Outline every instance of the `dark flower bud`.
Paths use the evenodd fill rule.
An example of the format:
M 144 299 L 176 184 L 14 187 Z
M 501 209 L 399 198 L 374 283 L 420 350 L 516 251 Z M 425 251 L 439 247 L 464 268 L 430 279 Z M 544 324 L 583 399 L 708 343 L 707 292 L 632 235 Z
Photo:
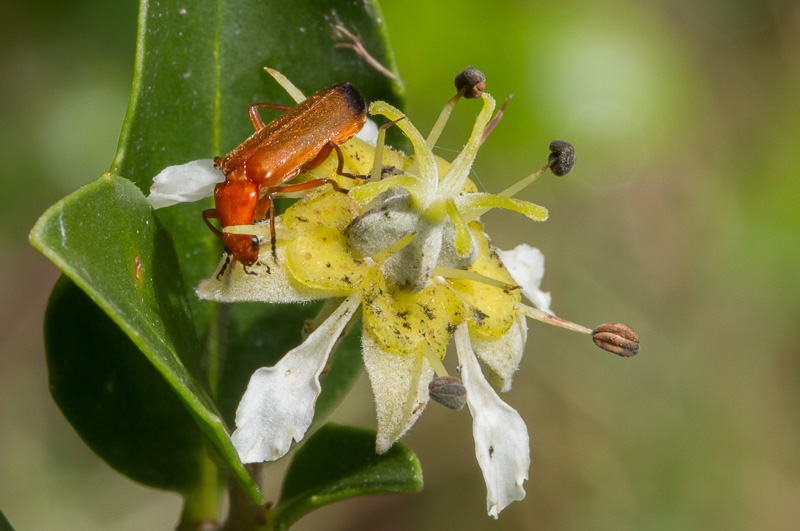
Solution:
M 429 385 L 429 390 L 430 398 L 439 403 L 453 410 L 460 410 L 465 406 L 467 398 L 466 393 L 466 389 L 459 378 L 450 376 L 439 377 L 434 378 Z
M 592 337 L 595 344 L 602 349 L 613 353 L 623 357 L 630 357 L 636 355 L 639 351 L 640 347 L 639 342 L 639 337 L 633 329 L 626 325 L 621 323 L 614 323 L 612 324 L 600 324 L 592 333 Z
M 570 172 L 573 168 L 576 162 L 576 155 L 574 147 L 566 141 L 557 140 L 552 142 L 549 147 L 551 151 L 548 161 L 548 165 L 550 166 L 552 173 L 558 176 L 563 176 Z
M 468 99 L 477 98 L 484 92 L 486 85 L 486 79 L 484 73 L 476 69 L 472 66 L 468 66 L 465 70 L 461 71 L 455 78 L 454 82 L 456 90 L 460 92 L 465 89 L 463 96 Z

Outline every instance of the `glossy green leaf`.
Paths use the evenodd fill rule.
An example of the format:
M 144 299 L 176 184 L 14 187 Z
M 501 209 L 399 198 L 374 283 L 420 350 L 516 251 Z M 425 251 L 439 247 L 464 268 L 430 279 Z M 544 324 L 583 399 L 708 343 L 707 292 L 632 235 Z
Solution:
M 400 84 L 374 69 L 351 49 L 335 46 L 346 41 L 335 29 L 340 25 L 356 35 L 372 56 L 392 70 L 394 66 L 379 8 L 375 2 L 342 3 L 337 1 L 301 0 L 290 5 L 277 0 L 232 0 L 224 2 L 141 1 L 134 86 L 118 149 L 109 174 L 58 203 L 39 220 L 31 235 L 34 245 L 58 265 L 125 333 L 176 393 L 255 503 L 264 501 L 232 448 L 220 410 L 229 421 L 253 369 L 270 364 L 299 343 L 304 321 L 314 315 L 314 305 L 296 308 L 261 305 L 244 309 L 199 301 L 192 291 L 200 279 L 210 274 L 223 251 L 220 243 L 202 222 L 201 211 L 211 206 L 210 200 L 166 208 L 153 213 L 139 191 L 148 193 L 153 177 L 166 166 L 225 154 L 253 132 L 246 108 L 253 102 L 293 103 L 262 67 L 277 68 L 308 94 L 346 79 L 358 87 L 368 100 L 385 99 L 399 106 Z M 351 340 L 350 346 L 336 357 L 319 410 L 329 409 L 354 381 L 360 366 L 357 341 Z M 94 323 L 85 322 L 85 328 L 107 332 L 108 322 L 97 316 Z
M 14 531 L 14 529 L 3 513 L 1 509 L 0 511 L 0 531 Z
M 403 443 L 397 443 L 384 455 L 375 454 L 375 431 L 328 424 L 319 429 L 296 453 L 286 475 L 279 503 L 271 514 L 275 529 L 286 529 L 305 514 L 330 503 L 358 496 L 383 493 L 414 492 L 421 490 L 423 485 L 421 466 L 415 455 Z
M 221 452 L 241 482 L 256 500 L 260 497 L 257 487 L 238 459 L 216 407 L 201 383 L 199 360 L 201 348 L 195 336 L 190 313 L 171 238 L 139 190 L 124 178 L 105 177 L 72 194 L 49 209 L 38 221 L 31 233 L 31 242 L 60 268 L 100 306 L 146 356 L 193 414 L 201 428 Z M 108 327 L 98 320 L 94 324 L 84 323 L 85 328 L 101 330 Z M 60 338 L 50 337 L 50 343 L 58 343 Z
M 282 72 L 308 95 L 339 81 L 350 81 L 361 90 L 367 100 L 384 99 L 400 105 L 401 85 L 373 68 L 352 50 L 335 46 L 348 41 L 335 29 L 339 24 L 357 36 L 372 56 L 391 69 L 395 69 L 379 7 L 375 1 L 348 3 L 335 1 L 301 0 L 290 4 L 277 0 L 234 0 L 220 4 L 206 2 L 191 4 L 169 0 L 142 4 L 139 40 L 140 44 L 132 98 L 112 172 L 131 178 L 144 191 L 148 191 L 153 176 L 166 166 L 227 153 L 253 132 L 247 109 L 252 102 L 293 103 L 285 92 L 263 69 L 266 65 Z M 212 206 L 210 199 L 199 204 L 181 205 L 159 210 L 157 214 L 173 236 L 197 331 L 205 343 L 211 388 L 227 421 L 232 423 L 233 414 L 251 373 L 257 368 L 274 364 L 284 353 L 299 344 L 304 321 L 314 316 L 318 306 L 236 305 L 228 308 L 197 300 L 191 289 L 212 271 L 222 252 L 221 242 L 202 224 L 201 211 Z M 361 366 L 357 341 L 336 356 L 317 411 L 324 411 L 351 386 Z M 267 121 L 277 112 L 263 111 Z
M 89 446 L 114 468 L 136 481 L 151 486 L 186 493 L 196 489 L 200 480 L 198 461 L 205 458 L 202 435 L 190 414 L 168 383 L 142 354 L 139 349 L 84 292 L 67 277 L 63 275 L 52 292 L 45 320 L 45 338 L 51 393 L 66 417 Z

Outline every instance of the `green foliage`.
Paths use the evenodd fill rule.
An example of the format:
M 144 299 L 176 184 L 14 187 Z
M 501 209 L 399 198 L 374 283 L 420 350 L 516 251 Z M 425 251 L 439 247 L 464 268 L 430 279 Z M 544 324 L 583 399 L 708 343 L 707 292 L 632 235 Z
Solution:
M 39 219 L 31 233 L 31 242 L 64 272 L 49 302 L 45 330 L 52 393 L 59 407 L 87 444 L 116 470 L 141 483 L 182 493 L 187 501 L 183 523 L 214 517 L 221 478 L 217 466 L 227 467 L 254 504 L 265 503 L 258 486 L 239 459 L 229 437 L 235 408 L 254 369 L 272 364 L 301 341 L 302 324 L 317 311 L 317 306 L 278 308 L 265 305 L 219 306 L 199 301 L 192 291 L 199 280 L 210 274 L 221 253 L 221 244 L 202 222 L 201 213 L 210 201 L 153 211 L 145 197 L 155 175 L 166 166 L 227 153 L 252 132 L 246 108 L 255 101 L 291 104 L 291 100 L 263 70 L 264 65 L 281 71 L 308 94 L 345 79 L 357 85 L 368 100 L 384 99 L 399 105 L 400 85 L 371 68 L 350 49 L 336 47 L 335 25 L 340 24 L 359 36 L 365 47 L 385 65 L 394 66 L 377 4 L 303 1 L 286 8 L 285 2 L 248 0 L 185 3 L 169 0 L 156 3 L 142 0 L 133 91 L 117 152 L 109 173 L 55 204 Z M 344 342 L 330 372 L 324 378 L 318 413 L 327 412 L 342 397 L 360 371 L 359 342 L 352 337 Z M 342 468 L 336 459 L 318 460 L 315 451 L 330 457 L 328 443 L 340 449 L 348 430 L 327 428 L 314 438 L 318 444 L 298 455 L 298 462 L 331 463 L 320 475 L 343 486 L 355 470 Z M 406 449 L 374 460 L 374 437 L 370 445 L 346 448 L 354 462 L 381 467 L 402 455 L 409 475 L 419 475 L 418 466 Z M 417 489 L 413 480 L 402 480 L 403 466 L 394 466 L 399 483 L 375 482 L 361 490 L 336 487 L 328 501 L 366 493 Z M 307 475 L 293 475 L 292 519 L 322 504 L 305 500 L 300 492 L 316 492 L 324 486 L 303 488 Z
M 9 522 L 1 510 L 0 513 L 0 531 L 14 531 L 14 529 Z
M 199 480 L 196 462 L 203 452 L 202 434 L 170 384 L 139 351 L 137 346 L 69 277 L 63 276 L 54 288 L 45 321 L 50 388 L 56 402 L 91 447 L 110 464 L 122 473 L 139 482 L 154 487 L 182 492 L 192 492 Z
M 423 485 L 421 467 L 415 455 L 403 444 L 397 443 L 384 455 L 375 455 L 375 431 L 328 424 L 318 430 L 296 453 L 287 473 L 279 502 L 274 511 L 275 529 L 286 529 L 304 514 L 329 503 L 367 494 L 413 492 L 421 490 Z

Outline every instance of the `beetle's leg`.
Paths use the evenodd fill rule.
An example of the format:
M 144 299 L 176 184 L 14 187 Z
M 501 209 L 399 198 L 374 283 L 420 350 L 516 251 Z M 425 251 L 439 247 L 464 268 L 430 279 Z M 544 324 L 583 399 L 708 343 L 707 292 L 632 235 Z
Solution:
M 338 162 L 336 171 L 338 175 L 347 177 L 355 179 L 364 179 L 368 178 L 368 176 L 352 174 L 353 173 L 347 173 L 343 171 L 344 167 L 344 157 L 340 147 L 336 144 L 332 142 L 329 142 L 328 145 L 333 147 L 331 148 L 336 150 Z
M 219 219 L 218 213 L 216 209 L 208 209 L 202 212 L 202 216 L 204 221 L 207 225 L 218 237 L 222 239 L 223 237 L 222 231 L 212 225 L 209 219 Z
M 266 194 L 260 199 L 256 210 L 254 216 L 254 221 L 264 219 L 268 211 L 274 210 L 274 205 L 273 200 L 271 195 L 273 191 L 268 190 Z
M 305 164 L 304 163 L 303 170 L 305 171 L 316 168 L 325 161 L 333 150 L 336 150 L 338 162 L 336 173 L 339 175 L 356 179 L 362 179 L 366 177 L 350 173 L 344 173 L 344 156 L 338 144 L 331 141 L 326 144 L 315 157 Z
M 231 257 L 230 253 L 226 253 L 226 260 L 219 272 L 216 276 L 216 279 L 219 280 L 224 274 L 227 268 L 231 263 Z
M 254 103 L 249 106 L 249 113 L 251 121 L 256 131 L 262 130 L 265 126 L 262 118 L 258 112 L 258 108 L 266 108 L 283 111 L 289 110 L 293 107 L 289 106 L 266 103 Z
M 334 148 L 337 147 L 335 143 L 329 142 L 323 146 L 316 156 L 307 162 L 303 166 L 302 171 L 305 171 L 313 169 L 321 165 L 328 157 Z
M 316 179 L 293 184 L 277 186 L 270 191 L 284 193 L 297 192 L 311 189 L 329 184 L 338 192 L 346 192 L 347 190 L 342 189 L 334 179 L 320 178 L 321 179 Z
M 254 218 L 256 220 L 264 219 L 268 210 L 270 217 L 271 249 L 276 263 L 277 263 L 276 246 L 275 215 L 274 203 L 272 197 L 273 189 L 268 189 L 267 192 L 259 202 Z
M 271 248 L 272 253 L 274 261 L 277 265 L 276 242 L 275 215 L 275 210 L 271 194 L 269 191 L 265 197 L 268 198 L 269 209 L 270 217 L 270 226 Z

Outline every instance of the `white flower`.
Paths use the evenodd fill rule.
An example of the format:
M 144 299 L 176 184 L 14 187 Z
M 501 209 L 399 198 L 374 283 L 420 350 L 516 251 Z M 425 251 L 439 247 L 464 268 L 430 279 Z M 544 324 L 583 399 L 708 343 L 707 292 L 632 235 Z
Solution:
M 220 302 L 256 301 L 284 303 L 346 297 L 345 301 L 300 345 L 284 356 L 274 367 L 260 368 L 253 374 L 237 411 L 233 443 L 244 463 L 276 460 L 287 453 L 292 442 L 302 440 L 313 419 L 315 403 L 321 391 L 318 379 L 339 336 L 358 309 L 362 308 L 362 354 L 376 401 L 377 425 L 376 451 L 384 453 L 409 430 L 428 404 L 433 375 L 447 376 L 442 362 L 450 339 L 454 336 L 468 408 L 472 414 L 476 456 L 487 487 L 487 512 L 494 517 L 512 502 L 523 499 L 530 465 L 528 429 L 518 413 L 499 398 L 482 374 L 478 359 L 502 379 L 502 391 L 509 390 L 527 341 L 527 317 L 587 333 L 591 330 L 554 316 L 550 310 L 550 294 L 540 290 L 545 263 L 541 251 L 524 244 L 507 253 L 493 248 L 476 218 L 493 207 L 507 208 L 542 222 L 548 216 L 545 208 L 510 197 L 544 172 L 556 160 L 499 195 L 478 193 L 468 176 L 492 114 L 494 99 L 483 93 L 483 106 L 466 146 L 451 164 L 433 155 L 432 147 L 400 111 L 382 101 L 371 104 L 370 113 L 385 115 L 405 133 L 415 148 L 413 158 L 388 149 L 373 167 L 375 148 L 357 137 L 341 148 L 357 173 L 373 175 L 371 183 L 342 186 L 351 192 L 312 191 L 277 218 L 273 233 L 267 224 L 224 228 L 228 231 L 254 235 L 265 239 L 277 233 L 276 249 L 264 244 L 258 261 L 248 270 L 232 267 L 223 275 L 214 274 L 197 287 L 199 298 Z M 156 179 L 150 198 L 155 207 L 210 194 L 222 175 L 206 160 L 165 169 Z M 311 171 L 312 178 L 337 178 L 330 161 Z M 302 100 L 302 94 L 278 73 L 270 71 L 295 99 Z M 378 180 L 383 165 L 395 169 L 389 176 Z M 441 118 L 430 138 L 436 137 L 444 123 Z M 536 307 L 522 305 L 520 292 Z
M 521 286 L 523 294 L 540 310 L 552 314 L 550 309 L 551 299 L 550 293 L 542 292 L 540 287 L 544 274 L 544 256 L 540 250 L 524 243 L 519 245 L 510 251 L 499 251 L 500 258 L 517 284 Z
M 319 377 L 327 362 L 328 356 L 343 330 L 360 304 L 360 299 L 354 295 L 340 305 L 334 313 L 299 346 L 288 353 L 273 367 L 258 369 L 252 376 L 247 389 L 238 407 L 236 414 L 237 429 L 231 437 L 243 463 L 254 463 L 277 460 L 288 452 L 293 439 L 298 442 L 302 440 L 313 419 L 315 403 L 321 391 Z
M 217 183 L 224 181 L 224 175 L 216 168 L 212 159 L 201 159 L 180 165 L 170 166 L 164 169 L 155 177 L 147 198 L 154 209 L 170 206 L 180 202 L 193 202 L 211 196 Z
M 454 330 L 469 408 L 473 415 L 476 454 L 487 485 L 487 510 L 494 517 L 511 502 L 522 499 L 530 463 L 527 428 L 518 414 L 501 400 L 484 379 L 476 360 L 480 359 L 503 380 L 503 390 L 508 390 L 524 349 L 528 328 L 520 309 L 520 292 L 477 222 L 467 223 L 461 217 L 474 211 L 499 206 L 522 212 L 535 219 L 545 219 L 547 210 L 525 202 L 462 190 L 469 186 L 467 177 L 494 102 L 485 94 L 483 111 L 464 151 L 451 166 L 433 156 L 430 148 L 407 119 L 399 122 L 415 146 L 415 158 L 395 161 L 405 173 L 353 189 L 349 195 L 325 190 L 297 202 L 275 221 L 278 239 L 275 258 L 267 247 L 249 273 L 235 267 L 220 278 L 215 274 L 200 284 L 197 291 L 201 298 L 223 302 L 249 301 L 288 302 L 347 296 L 346 309 L 336 310 L 302 346 L 290 351 L 275 367 L 259 369 L 252 377 L 238 410 L 233 441 L 243 461 L 274 460 L 285 454 L 293 440 L 300 441 L 312 420 L 314 404 L 320 392 L 318 376 L 335 342 L 321 343 L 319 331 L 335 338 L 360 302 L 363 320 L 362 353 L 375 398 L 378 427 L 376 451 L 383 454 L 410 429 L 430 401 L 429 385 L 435 375 L 447 374 L 441 361 Z M 268 235 L 267 226 L 247 226 L 247 234 Z M 377 107 L 392 120 L 400 112 L 383 104 Z M 531 256 L 519 256 L 520 263 Z
M 455 341 L 464 385 L 467 391 L 467 403 L 473 418 L 473 435 L 476 447 L 476 454 L 487 488 L 487 509 L 489 515 L 497 518 L 499 513 L 512 502 L 524 499 L 525 493 L 523 482 L 528 479 L 528 470 L 530 465 L 529 438 L 526 426 L 518 412 L 502 401 L 485 379 L 470 346 L 469 337 L 466 326 L 460 325 L 455 334 Z

